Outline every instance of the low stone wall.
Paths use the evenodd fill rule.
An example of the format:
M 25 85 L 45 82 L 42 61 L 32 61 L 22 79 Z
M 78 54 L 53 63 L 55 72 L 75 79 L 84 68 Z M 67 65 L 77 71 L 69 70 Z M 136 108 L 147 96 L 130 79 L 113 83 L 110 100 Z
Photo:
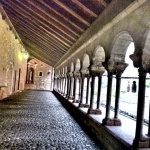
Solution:
M 34 84 L 25 84 L 25 89 L 36 89 L 36 85 Z
M 75 106 L 65 98 L 56 91 L 53 91 L 53 92 L 58 99 L 69 112 L 74 118 L 87 132 L 93 138 L 103 145 L 102 148 L 103 146 L 105 150 L 126 150 L 131 149 L 131 145 L 129 145 L 120 139 L 116 137 L 106 128 L 98 122 L 82 111 Z

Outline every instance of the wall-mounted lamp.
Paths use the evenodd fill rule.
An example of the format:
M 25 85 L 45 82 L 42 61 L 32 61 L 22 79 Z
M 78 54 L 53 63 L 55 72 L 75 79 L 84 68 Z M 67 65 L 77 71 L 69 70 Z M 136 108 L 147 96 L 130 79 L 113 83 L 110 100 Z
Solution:
M 23 51 L 22 53 L 23 53 L 25 59 L 28 59 L 29 56 L 27 51 Z

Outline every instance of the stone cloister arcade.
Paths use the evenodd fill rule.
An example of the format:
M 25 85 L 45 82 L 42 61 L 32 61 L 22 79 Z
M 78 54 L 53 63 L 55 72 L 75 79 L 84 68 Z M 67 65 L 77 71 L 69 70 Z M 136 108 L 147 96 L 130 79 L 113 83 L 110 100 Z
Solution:
M 149 52 L 150 48 L 149 43 L 150 35 L 148 28 L 143 35 L 139 34 L 139 40 L 138 42 L 134 34 L 129 31 L 122 31 L 116 34 L 113 39 L 110 43 L 111 47 L 109 51 L 105 51 L 106 44 L 92 44 L 88 46 L 91 48 L 85 47 L 85 49 L 74 56 L 69 58 L 66 63 L 58 67 L 55 71 L 55 79 L 54 90 L 55 90 L 68 100 L 72 100 L 71 103 L 77 103 L 79 109 L 80 107 L 88 108 L 87 114 L 102 114 L 100 103 L 101 99 L 101 93 L 102 79 L 105 72 L 107 72 L 107 88 L 106 103 L 105 118 L 103 118 L 102 123 L 103 126 L 121 126 L 122 123 L 119 116 L 120 87 L 121 85 L 122 75 L 128 66 L 128 64 L 125 60 L 126 52 L 131 43 L 133 41 L 135 49 L 134 53 L 130 55 L 130 59 L 133 61 L 134 67 L 138 69 L 139 77 L 138 92 L 137 113 L 136 128 L 135 137 L 133 141 L 133 147 L 149 147 L 149 138 L 143 134 L 144 113 L 145 99 L 145 93 L 146 75 L 149 74 L 150 64 L 149 66 L 150 61 L 149 59 L 150 57 Z M 111 106 L 112 82 L 114 77 L 116 78 L 116 88 L 115 101 L 114 116 L 112 119 L 110 116 Z M 93 107 L 94 103 L 95 78 L 98 77 L 98 91 L 96 101 L 96 107 Z M 86 92 L 84 96 L 84 89 Z M 85 96 L 86 98 L 83 102 Z M 86 83 L 86 90 L 85 88 Z
M 53 113 L 52 117 L 46 113 L 52 121 L 54 116 L 61 118 L 64 126 L 69 127 L 69 120 L 61 114 L 57 113 L 58 108 L 55 107 L 56 100 L 52 95 L 54 94 L 63 105 L 72 115 L 84 129 L 101 143 L 109 150 L 146 149 L 150 149 L 150 53 L 150 0 L 54 0 L 19 0 L 0 0 L 0 47 L 1 53 L 0 58 L 0 99 L 7 98 L 12 94 L 21 93 L 27 93 L 34 92 L 29 97 L 30 101 L 28 107 L 36 98 L 38 103 L 36 109 L 38 112 L 35 118 L 40 116 L 41 103 L 45 112 Z M 45 109 L 45 104 L 42 100 L 49 103 L 49 94 L 52 98 L 53 106 L 49 105 Z M 128 118 L 123 114 L 129 114 L 129 110 L 135 113 Z M 46 126 L 41 120 L 42 116 L 39 120 L 43 127 L 43 133 Z M 67 146 L 66 142 L 68 137 L 65 137 L 63 145 Z M 40 96 L 42 92 L 52 93 Z M 28 54 L 29 58 L 24 58 L 24 54 Z M 50 124 L 46 119 L 46 115 L 43 121 Z M 25 103 L 28 99 L 28 95 L 25 96 Z M 70 145 L 72 138 L 72 136 L 68 141 Z M 51 111 L 47 111 L 49 106 L 51 107 Z M 61 123 L 58 119 L 58 128 Z M 72 141 L 76 141 L 75 136 Z M 58 140 L 54 139 L 54 141 L 61 142 Z M 17 102 L 16 109 L 19 106 Z M 3 116 L 5 117 L 5 111 Z

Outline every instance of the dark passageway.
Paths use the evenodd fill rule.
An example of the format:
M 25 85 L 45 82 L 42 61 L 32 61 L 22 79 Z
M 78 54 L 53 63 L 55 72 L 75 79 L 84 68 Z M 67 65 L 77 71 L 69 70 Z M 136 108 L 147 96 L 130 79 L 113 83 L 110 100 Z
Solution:
M 0 102 L 0 150 L 41 150 L 96 150 L 100 149 L 95 144 L 74 120 L 61 104 L 55 97 L 51 92 L 45 91 L 26 90 L 22 92 L 17 93 L 6 99 Z

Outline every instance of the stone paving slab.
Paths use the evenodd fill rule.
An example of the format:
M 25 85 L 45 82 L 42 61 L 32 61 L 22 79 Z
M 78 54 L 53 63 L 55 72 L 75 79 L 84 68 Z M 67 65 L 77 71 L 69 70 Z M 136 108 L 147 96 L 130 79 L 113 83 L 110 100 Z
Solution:
M 98 150 L 100 149 L 82 129 L 65 109 L 52 93 L 47 91 L 38 91 L 26 90 L 22 92 L 17 93 L 2 101 L 0 101 L 0 150 Z

